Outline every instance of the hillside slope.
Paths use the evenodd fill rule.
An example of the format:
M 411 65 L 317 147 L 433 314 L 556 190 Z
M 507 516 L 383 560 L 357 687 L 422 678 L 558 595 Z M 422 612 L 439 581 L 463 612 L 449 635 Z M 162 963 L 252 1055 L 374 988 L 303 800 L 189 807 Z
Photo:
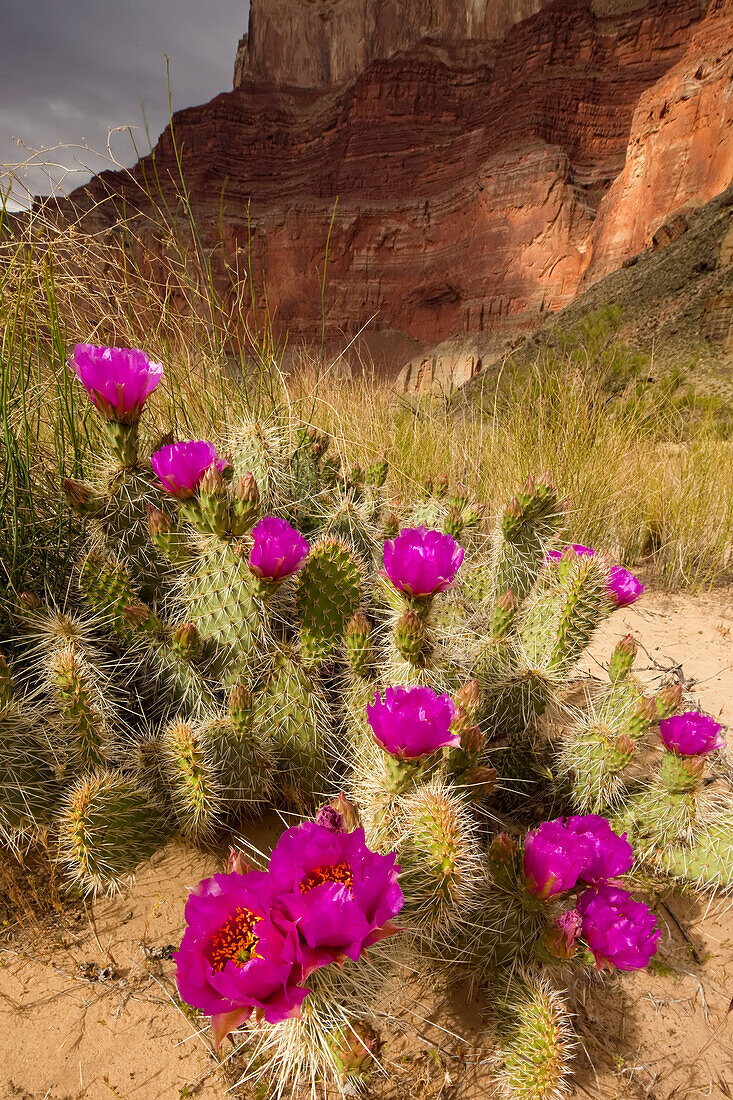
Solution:
M 733 386 L 733 185 L 715 199 L 686 216 L 678 215 L 659 229 L 650 247 L 626 261 L 623 267 L 600 280 L 561 311 L 545 319 L 530 337 L 507 342 L 488 332 L 448 339 L 407 364 L 397 379 L 397 388 L 410 393 L 450 392 L 467 382 L 471 388 L 482 385 L 481 378 L 496 373 L 509 355 L 514 364 L 528 362 L 557 339 L 557 333 L 567 333 L 592 314 L 605 307 L 620 309 L 619 337 L 632 349 L 648 352 L 656 373 L 693 367 L 696 383 L 704 389 L 727 391 Z

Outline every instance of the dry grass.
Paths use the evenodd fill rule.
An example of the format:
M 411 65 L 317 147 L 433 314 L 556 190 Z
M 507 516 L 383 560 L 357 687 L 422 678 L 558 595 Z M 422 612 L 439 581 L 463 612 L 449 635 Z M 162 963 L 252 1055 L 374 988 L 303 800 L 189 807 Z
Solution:
M 40 841 L 27 852 L 16 852 L 3 848 L 0 852 L 0 930 L 4 938 L 21 939 L 26 944 L 45 937 L 50 927 L 65 921 L 78 902 L 72 901 L 55 853 Z
M 0 427 L 5 445 L 0 464 L 0 564 L 2 588 L 17 590 L 42 575 L 54 589 L 63 586 L 78 530 L 59 498 L 61 476 L 83 477 L 95 468 L 99 448 L 95 420 L 64 365 L 69 349 L 77 340 L 141 347 L 166 365 L 166 384 L 155 393 L 148 418 L 151 440 L 171 427 L 181 437 L 221 437 L 242 415 L 267 416 L 285 408 L 329 431 L 349 466 L 385 453 L 391 462 L 390 487 L 409 498 L 427 477 L 445 474 L 465 482 L 477 497 L 497 506 L 507 500 L 528 474 L 551 470 L 570 506 L 569 539 L 608 550 L 626 563 L 644 562 L 646 576 L 664 585 L 702 589 L 730 573 L 733 538 L 733 445 L 700 420 L 685 441 L 674 406 L 658 407 L 627 385 L 624 400 L 608 403 L 608 370 L 616 381 L 627 367 L 623 348 L 597 354 L 594 342 L 541 361 L 499 388 L 490 379 L 480 402 L 407 401 L 366 371 L 351 381 L 341 380 L 322 354 L 285 381 L 280 370 L 284 347 L 275 337 L 269 313 L 260 314 L 245 255 L 218 264 L 201 247 L 184 188 L 172 214 L 172 203 L 148 205 L 148 214 L 134 214 L 114 230 L 91 231 L 77 224 L 60 223 L 53 205 L 40 206 L 30 215 L 0 217 L 0 315 L 2 319 L 2 362 L 0 378 Z
M 684 443 L 673 442 L 681 433 L 681 425 L 664 421 L 665 410 L 651 408 L 645 399 L 624 403 L 611 411 L 599 395 L 598 379 L 563 360 L 542 368 L 538 376 L 518 381 L 495 409 L 491 400 L 454 407 L 438 400 L 408 401 L 366 377 L 344 383 L 304 376 L 294 382 L 297 409 L 307 410 L 314 404 L 313 419 L 332 433 L 351 462 L 369 462 L 382 452 L 392 461 L 391 484 L 397 494 L 409 499 L 429 475 L 464 481 L 479 498 L 497 506 L 508 500 L 529 473 L 551 471 L 570 507 L 569 539 L 606 550 L 630 565 L 644 560 L 649 577 L 666 586 L 698 590 L 715 583 L 730 571 L 733 545 L 733 444 L 700 425 Z

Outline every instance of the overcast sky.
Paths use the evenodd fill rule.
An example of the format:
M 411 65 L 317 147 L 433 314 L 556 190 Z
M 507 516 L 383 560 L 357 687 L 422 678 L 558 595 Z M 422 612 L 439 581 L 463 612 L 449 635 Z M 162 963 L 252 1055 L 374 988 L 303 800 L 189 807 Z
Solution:
M 247 28 L 248 0 L 0 0 L 0 165 L 16 165 L 32 156 L 16 139 L 20 139 L 30 150 L 49 149 L 37 160 L 57 166 L 50 169 L 34 167 L 25 173 L 26 184 L 31 192 L 48 193 L 59 181 L 65 192 L 86 181 L 94 171 L 111 165 L 95 157 L 84 149 L 106 152 L 109 130 L 133 125 L 143 152 L 149 149 L 142 118 L 146 117 L 153 142 L 168 122 L 165 53 L 170 59 L 173 109 L 195 105 L 231 88 L 237 42 Z M 128 134 L 118 133 L 111 136 L 112 155 L 128 166 L 136 160 Z M 15 186 L 12 196 L 24 206 L 24 197 Z M 76 146 L 59 150 L 58 145 Z

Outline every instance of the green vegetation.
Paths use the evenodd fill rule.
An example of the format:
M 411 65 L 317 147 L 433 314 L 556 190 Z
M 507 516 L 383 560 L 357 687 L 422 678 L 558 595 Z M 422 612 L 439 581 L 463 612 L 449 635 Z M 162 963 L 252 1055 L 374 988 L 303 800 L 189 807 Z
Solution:
M 48 205 L 21 219 L 0 215 L 0 315 L 2 319 L 0 421 L 4 447 L 0 465 L 0 577 L 3 590 L 17 592 L 40 581 L 58 589 L 67 573 L 82 528 L 61 502 L 59 477 L 84 478 L 100 446 L 97 426 L 71 386 L 65 360 L 76 340 L 140 347 L 165 365 L 168 385 L 152 402 L 154 432 L 218 438 L 243 415 L 264 416 L 284 408 L 330 434 L 334 451 L 367 467 L 385 455 L 390 464 L 390 491 L 409 495 L 430 476 L 464 480 L 479 497 L 496 506 L 529 471 L 549 469 L 573 507 L 569 538 L 609 551 L 625 563 L 643 564 L 647 579 L 696 591 L 723 578 L 730 572 L 733 537 L 733 473 L 730 406 L 724 397 L 697 389 L 691 362 L 656 377 L 651 356 L 627 348 L 619 336 L 620 309 L 599 309 L 539 348 L 532 359 L 525 353 L 482 378 L 451 402 L 404 399 L 366 373 L 350 381 L 337 380 L 324 353 L 287 379 L 280 370 L 284 347 L 276 340 L 267 307 L 263 314 L 245 256 L 240 270 L 227 265 L 228 286 L 215 285 L 213 259 L 203 253 L 184 194 L 177 211 L 161 200 L 146 217 L 130 217 L 118 230 L 93 232 L 62 223 Z
M 0 663 L 0 832 L 8 848 L 49 850 L 85 893 L 120 888 L 143 860 L 175 835 L 190 843 L 223 845 L 263 806 L 304 817 L 343 786 L 376 849 L 396 852 L 404 873 L 403 940 L 431 974 L 440 966 L 484 980 L 501 1045 L 501 1087 L 516 1100 L 553 1100 L 564 1093 L 575 1040 L 560 992 L 571 947 L 552 928 L 560 907 L 547 907 L 525 875 L 521 837 L 543 818 L 572 811 L 605 814 L 634 840 L 641 883 L 680 880 L 722 889 L 733 883 L 732 813 L 707 797 L 704 773 L 658 756 L 658 721 L 684 706 L 679 688 L 647 698 L 627 648 L 613 654 L 608 682 L 595 682 L 585 710 L 553 724 L 589 639 L 612 610 L 607 559 L 568 551 L 546 568 L 546 552 L 569 541 L 594 546 L 664 584 L 702 588 L 727 576 L 733 540 L 733 467 L 726 409 L 691 392 L 686 369 L 649 385 L 651 362 L 618 339 L 619 312 L 603 309 L 525 362 L 509 362 L 458 401 L 407 400 L 367 376 L 339 382 L 323 353 L 288 380 L 267 309 L 263 317 L 246 261 L 222 290 L 198 239 L 184 191 L 178 217 L 164 204 L 151 216 L 99 234 L 57 222 L 50 206 L 0 227 L 1 390 L 0 559 L 5 662 Z M 391 942 L 361 964 L 318 971 L 303 1019 L 257 1030 L 249 1049 L 251 1076 L 271 1073 L 274 1095 L 346 1072 L 344 1021 L 355 1031 L 379 1004 L 394 960 Z M 139 347 L 165 366 L 165 381 L 150 398 L 135 448 L 110 456 L 100 419 L 70 380 L 65 358 L 76 341 Z M 457 700 L 462 745 L 405 761 L 381 749 L 366 727 L 366 703 L 393 686 L 429 688 Z M 467 550 L 456 584 L 433 598 L 392 587 L 380 575 L 384 537 L 422 523 L 449 533 Z M 211 474 L 178 510 L 153 481 L 148 456 L 168 434 L 212 440 L 230 457 L 234 478 Z M 302 575 L 280 586 L 256 579 L 246 563 L 257 515 L 288 517 L 313 544 Z M 495 810 L 509 832 L 495 835 Z

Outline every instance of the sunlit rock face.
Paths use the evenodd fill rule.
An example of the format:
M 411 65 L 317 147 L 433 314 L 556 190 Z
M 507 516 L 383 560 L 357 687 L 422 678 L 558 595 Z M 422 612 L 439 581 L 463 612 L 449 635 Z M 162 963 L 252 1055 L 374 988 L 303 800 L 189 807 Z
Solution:
M 174 124 L 193 209 L 225 294 L 225 266 L 248 254 L 256 286 L 265 279 L 279 332 L 320 344 L 323 321 L 321 283 L 330 223 L 325 309 L 329 332 L 336 343 L 351 341 L 365 326 L 383 350 L 385 369 L 396 369 L 422 347 L 465 333 L 488 333 L 501 343 L 531 329 L 584 288 L 650 243 L 655 230 L 678 211 L 706 202 L 733 177 L 731 122 L 731 52 L 733 40 L 733 0 L 252 0 L 248 32 L 239 45 L 233 91 L 175 115 Z M 140 205 L 128 177 L 105 173 L 72 197 L 78 207 L 124 193 Z M 157 176 L 164 186 L 178 174 L 170 131 L 166 129 L 155 150 Z M 95 219 L 111 218 L 110 202 L 95 211 Z M 147 167 L 143 162 L 132 173 L 139 180 Z

